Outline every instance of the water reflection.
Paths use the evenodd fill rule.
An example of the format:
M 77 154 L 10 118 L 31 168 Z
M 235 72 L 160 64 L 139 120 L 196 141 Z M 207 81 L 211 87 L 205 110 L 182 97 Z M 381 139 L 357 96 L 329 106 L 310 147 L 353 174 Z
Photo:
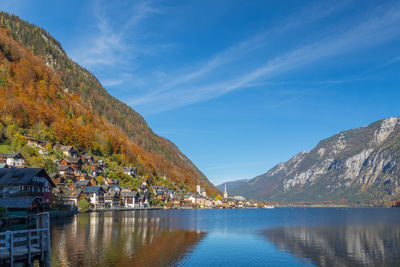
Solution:
M 277 227 L 268 229 L 262 232 L 273 244 L 282 250 L 304 258 L 309 259 L 315 264 L 319 266 L 400 266 L 400 232 L 400 225 L 362 225 L 295 227 Z
M 175 229 L 171 228 L 173 218 L 162 218 L 155 216 L 150 216 L 146 212 L 116 213 L 109 213 L 92 213 L 75 216 L 71 221 L 58 225 L 53 225 L 51 234 L 52 254 L 52 266 L 150 266 L 166 266 L 175 264 L 191 253 L 192 247 L 206 235 L 198 231 Z

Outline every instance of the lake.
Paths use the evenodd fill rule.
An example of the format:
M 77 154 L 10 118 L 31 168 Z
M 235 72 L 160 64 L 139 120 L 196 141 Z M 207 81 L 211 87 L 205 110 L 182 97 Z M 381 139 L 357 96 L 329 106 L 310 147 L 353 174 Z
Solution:
M 52 266 L 223 266 L 393 266 L 400 266 L 400 209 L 358 208 L 276 208 L 271 209 L 201 210 L 156 210 L 94 213 L 82 214 L 65 220 L 53 222 L 51 233 L 51 256 Z

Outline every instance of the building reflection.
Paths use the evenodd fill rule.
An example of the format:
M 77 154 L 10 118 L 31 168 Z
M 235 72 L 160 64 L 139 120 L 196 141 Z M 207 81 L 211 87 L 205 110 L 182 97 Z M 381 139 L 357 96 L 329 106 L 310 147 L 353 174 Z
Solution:
M 108 212 L 104 213 L 93 213 L 77 215 L 70 221 L 62 225 L 53 225 L 51 234 L 52 258 L 52 266 L 164 266 L 176 263 L 190 254 L 191 248 L 206 235 L 202 232 L 177 229 L 172 228 L 171 218 L 150 217 L 144 212 L 121 212 L 117 213 Z
M 300 257 L 307 262 L 311 262 L 319 266 L 400 266 L 400 232 L 400 225 L 376 225 L 372 226 L 360 225 L 348 226 L 331 226 L 309 227 L 278 227 L 265 230 L 263 233 L 272 243 L 280 249 Z

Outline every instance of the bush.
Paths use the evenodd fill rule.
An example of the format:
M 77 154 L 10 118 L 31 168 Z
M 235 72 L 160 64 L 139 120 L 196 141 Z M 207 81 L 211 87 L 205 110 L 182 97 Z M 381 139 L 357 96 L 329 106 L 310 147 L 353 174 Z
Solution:
M 90 203 L 85 199 L 83 199 L 79 201 L 79 206 L 78 204 L 79 208 L 80 212 L 86 213 L 85 212 L 89 211 L 90 207 Z

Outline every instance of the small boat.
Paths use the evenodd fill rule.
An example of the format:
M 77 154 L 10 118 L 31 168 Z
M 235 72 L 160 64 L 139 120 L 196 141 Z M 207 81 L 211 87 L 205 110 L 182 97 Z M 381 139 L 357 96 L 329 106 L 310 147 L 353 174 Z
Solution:
M 276 207 L 269 205 L 268 205 L 264 207 L 267 209 L 272 209 Z

